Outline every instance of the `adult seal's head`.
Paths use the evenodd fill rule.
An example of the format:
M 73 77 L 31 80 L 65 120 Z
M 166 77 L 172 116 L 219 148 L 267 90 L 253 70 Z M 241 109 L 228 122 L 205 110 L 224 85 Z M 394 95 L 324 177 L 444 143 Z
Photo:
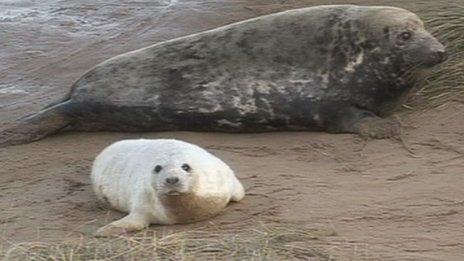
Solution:
M 416 83 L 417 77 L 423 70 L 443 62 L 447 57 L 444 46 L 424 28 L 424 24 L 417 15 L 405 9 L 385 6 L 375 7 L 353 7 L 343 11 L 337 15 L 338 21 L 329 20 L 335 33 L 318 35 L 330 43 L 328 48 L 329 58 L 322 70 L 322 75 L 330 87 L 330 82 L 343 85 L 345 82 L 351 88 L 352 102 L 357 106 L 380 116 L 390 115 Z M 354 131 L 342 127 L 339 131 Z
M 384 48 L 386 53 L 391 59 L 393 63 L 409 68 L 431 67 L 442 62 L 446 59 L 446 52 L 444 46 L 425 29 L 423 23 L 417 15 L 406 10 L 398 8 L 386 7 L 380 7 L 376 12 L 366 13 L 365 21 L 371 22 L 369 26 L 371 32 L 368 37 L 377 42 L 379 48 Z

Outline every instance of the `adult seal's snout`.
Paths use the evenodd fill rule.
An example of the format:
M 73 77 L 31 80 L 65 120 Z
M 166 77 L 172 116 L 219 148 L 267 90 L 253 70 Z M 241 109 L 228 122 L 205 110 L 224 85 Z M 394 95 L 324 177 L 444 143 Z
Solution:
M 430 66 L 432 66 L 443 62 L 447 60 L 448 56 L 445 46 L 432 36 L 431 37 L 430 35 L 432 44 L 430 44 L 430 55 L 435 61 L 435 63 L 431 63 Z
M 439 63 L 446 61 L 448 59 L 448 55 L 446 50 L 443 47 L 443 49 L 435 51 L 435 55 L 438 57 Z

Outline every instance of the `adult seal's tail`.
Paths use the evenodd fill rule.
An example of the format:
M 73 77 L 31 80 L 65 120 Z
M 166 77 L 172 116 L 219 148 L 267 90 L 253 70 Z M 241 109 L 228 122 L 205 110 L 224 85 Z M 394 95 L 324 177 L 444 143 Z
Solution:
M 67 100 L 24 120 L 8 134 L 4 132 L 1 143 L 18 143 L 36 140 L 66 128 L 87 131 L 161 131 L 176 130 L 242 132 L 258 132 L 282 130 L 320 130 L 335 133 L 354 133 L 377 138 L 391 137 L 399 133 L 399 123 L 387 117 L 415 85 L 417 72 L 443 62 L 446 56 L 444 46 L 424 29 L 423 23 L 415 14 L 400 8 L 380 6 L 371 7 L 350 5 L 335 5 L 299 9 L 263 16 L 211 30 L 167 41 L 114 57 L 96 66 L 81 77 L 72 87 Z
M 5 147 L 5 146 L 21 144 L 38 140 L 50 135 L 57 133 L 71 126 L 71 118 L 66 114 L 68 103 L 69 102 L 65 101 L 57 104 L 51 105 L 45 108 L 39 112 L 32 115 L 29 115 L 22 118 L 16 123 L 6 128 L 0 132 L 0 147 Z

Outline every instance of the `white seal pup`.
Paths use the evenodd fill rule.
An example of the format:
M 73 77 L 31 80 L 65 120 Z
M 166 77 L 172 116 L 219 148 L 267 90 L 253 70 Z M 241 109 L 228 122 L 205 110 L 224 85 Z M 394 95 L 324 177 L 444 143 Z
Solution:
M 113 208 L 123 212 L 128 212 L 127 216 L 101 228 L 97 231 L 96 236 L 105 236 L 144 229 L 151 224 L 166 224 L 187 223 L 206 219 L 216 215 L 222 211 L 230 201 L 240 201 L 244 196 L 244 188 L 228 165 L 221 160 L 200 147 L 183 141 L 166 139 L 125 140 L 119 141 L 107 147 L 96 157 L 92 169 L 91 177 L 93 188 L 99 199 L 107 203 Z

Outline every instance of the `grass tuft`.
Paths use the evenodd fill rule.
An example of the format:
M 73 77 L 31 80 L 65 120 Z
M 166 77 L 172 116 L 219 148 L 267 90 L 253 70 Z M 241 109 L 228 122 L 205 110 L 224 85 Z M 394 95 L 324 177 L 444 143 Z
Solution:
M 0 255 L 0 260 L 128 260 L 227 260 L 231 259 L 238 260 L 286 260 L 293 259 L 316 260 L 332 260 L 329 255 L 316 245 L 321 245 L 321 238 L 335 234 L 331 232 L 306 228 L 299 226 L 286 224 L 284 225 L 258 224 L 255 229 L 247 229 L 225 231 L 218 228 L 199 229 L 182 232 L 167 234 L 149 230 L 130 236 L 103 239 L 99 238 L 85 238 L 72 242 L 50 243 L 41 243 L 33 242 L 16 244 L 10 247 Z

